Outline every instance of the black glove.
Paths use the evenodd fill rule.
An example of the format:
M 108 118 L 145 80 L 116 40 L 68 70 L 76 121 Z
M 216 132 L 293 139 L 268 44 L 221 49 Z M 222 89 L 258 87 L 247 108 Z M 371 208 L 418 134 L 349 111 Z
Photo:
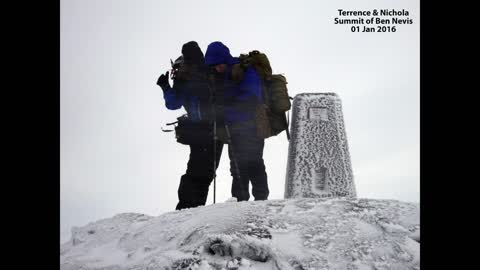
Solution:
M 157 81 L 157 85 L 159 85 L 162 89 L 164 91 L 168 90 L 170 87 L 169 80 L 168 82 L 169 72 L 168 70 L 165 74 L 160 75 L 160 76 Z

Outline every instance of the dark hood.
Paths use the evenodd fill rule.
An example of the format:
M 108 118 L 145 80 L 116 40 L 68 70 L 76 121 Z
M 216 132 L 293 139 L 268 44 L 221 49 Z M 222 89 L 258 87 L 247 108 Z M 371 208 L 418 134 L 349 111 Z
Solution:
M 197 43 L 197 42 L 193 41 L 189 41 L 191 42 L 185 43 L 182 47 L 182 54 L 184 59 L 184 63 L 188 64 L 192 64 L 203 65 L 205 61 L 204 55 Z

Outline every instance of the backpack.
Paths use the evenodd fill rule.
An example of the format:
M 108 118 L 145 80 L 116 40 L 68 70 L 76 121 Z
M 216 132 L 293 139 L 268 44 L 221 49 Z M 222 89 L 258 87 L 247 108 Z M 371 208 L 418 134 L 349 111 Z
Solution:
M 262 138 L 266 138 L 277 135 L 285 130 L 289 140 L 288 121 L 285 112 L 289 111 L 291 107 L 291 97 L 288 96 L 287 81 L 284 75 L 276 74 L 272 74 L 270 63 L 266 55 L 256 50 L 239 56 L 240 64 L 235 64 L 232 68 L 232 80 L 239 82 L 243 79 L 244 70 L 250 66 L 254 67 L 262 81 L 262 94 L 264 103 L 257 106 L 256 111 L 256 115 L 257 135 Z

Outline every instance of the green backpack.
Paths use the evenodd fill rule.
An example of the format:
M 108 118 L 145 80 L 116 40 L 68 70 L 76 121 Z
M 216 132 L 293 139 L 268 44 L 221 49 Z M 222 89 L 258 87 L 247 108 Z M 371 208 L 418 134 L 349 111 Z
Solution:
M 277 135 L 285 130 L 289 140 L 288 120 L 285 114 L 291 107 L 291 97 L 288 96 L 287 81 L 283 75 L 277 74 L 272 74 L 270 63 L 266 55 L 256 50 L 239 56 L 240 63 L 233 66 L 232 71 L 232 79 L 239 82 L 243 79 L 244 70 L 250 66 L 254 67 L 262 81 L 262 92 L 264 103 L 257 106 L 256 116 L 257 134 L 259 137 L 266 138 Z

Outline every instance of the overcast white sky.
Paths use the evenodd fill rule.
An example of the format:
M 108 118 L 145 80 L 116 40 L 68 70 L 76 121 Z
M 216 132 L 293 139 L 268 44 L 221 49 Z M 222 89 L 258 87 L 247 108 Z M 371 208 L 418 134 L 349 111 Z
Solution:
M 161 89 L 155 84 L 158 76 L 170 67 L 169 61 L 179 56 L 183 43 L 196 40 L 204 52 L 209 43 L 218 40 L 227 45 L 234 56 L 256 49 L 268 54 L 274 72 L 287 75 L 290 96 L 305 92 L 336 92 L 342 100 L 347 134 L 358 197 L 392 199 L 413 202 L 419 202 L 419 0 L 335 1 L 272 1 L 98 0 L 61 0 L 61 241 L 67 240 L 72 226 L 79 226 L 123 212 L 137 212 L 155 216 L 173 210 L 177 202 L 177 190 L 180 177 L 185 171 L 189 151 L 187 146 L 176 144 L 173 133 L 163 133 L 160 128 L 182 114 L 184 110 L 170 111 L 165 108 Z M 350 26 L 333 24 L 338 9 L 367 10 L 384 8 L 408 10 L 414 23 L 410 25 L 398 25 L 396 33 L 351 33 Z M 288 147 L 287 137 L 283 134 L 266 141 L 264 158 L 269 179 L 270 199 L 283 199 Z M 217 201 L 222 202 L 229 198 L 231 181 L 228 155 L 225 147 L 217 174 Z M 213 202 L 211 191 L 207 203 Z

